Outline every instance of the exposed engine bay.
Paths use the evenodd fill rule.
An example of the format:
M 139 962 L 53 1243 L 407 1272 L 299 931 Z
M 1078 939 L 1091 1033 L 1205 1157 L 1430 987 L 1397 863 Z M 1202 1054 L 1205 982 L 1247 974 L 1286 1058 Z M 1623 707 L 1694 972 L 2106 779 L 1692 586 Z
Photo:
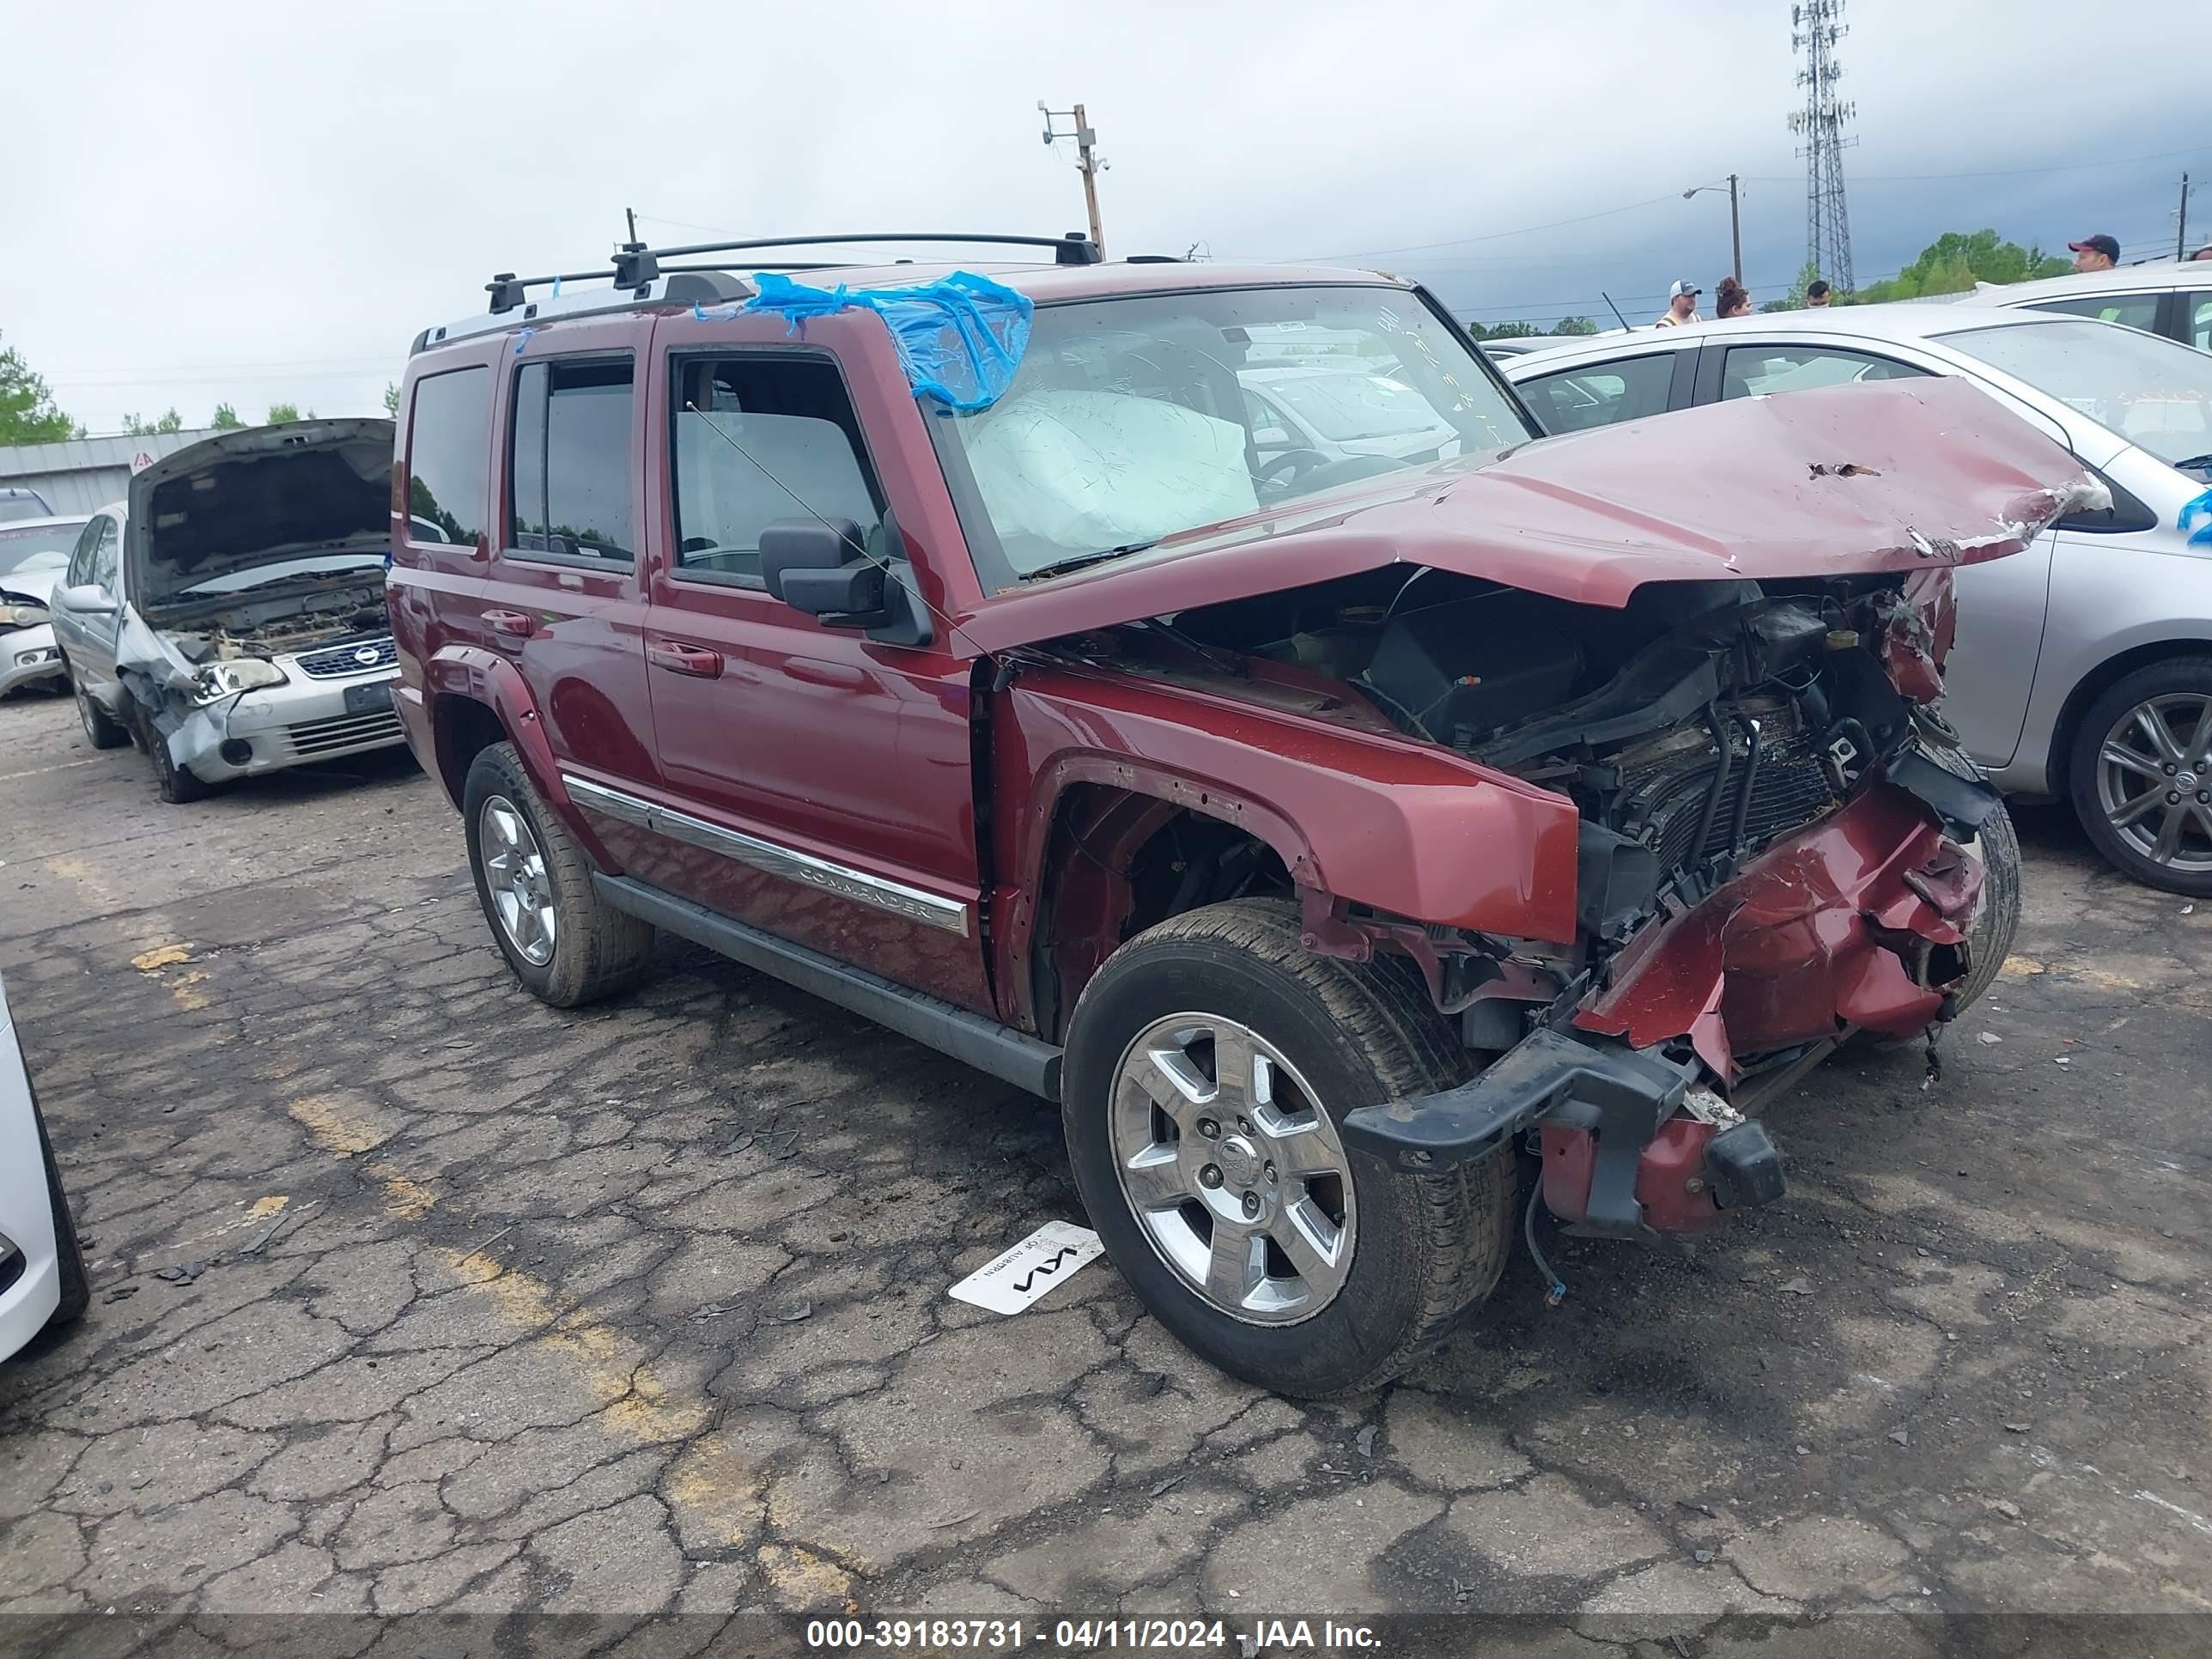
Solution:
M 1183 613 L 1161 626 L 1192 646 L 1316 673 L 1348 685 L 1399 730 L 1571 797 L 1584 823 L 1581 918 L 1592 946 L 1618 943 L 1670 884 L 1705 891 L 1754 853 L 1846 800 L 1871 768 L 1899 755 L 1919 728 L 1938 743 L 1956 742 L 1931 707 L 1949 618 L 1947 584 L 1926 616 L 1905 597 L 1906 577 L 1876 575 L 1764 584 L 1747 580 L 1646 584 L 1624 608 L 1581 605 L 1442 571 L 1395 569 Z M 1901 694 L 1900 683 L 1926 695 L 1920 703 Z
M 324 585 L 291 584 L 283 597 L 228 602 L 211 611 L 205 604 L 149 613 L 148 619 L 187 660 L 197 663 L 249 656 L 269 657 L 380 636 L 390 630 L 380 574 L 365 580 L 355 575 L 324 579 Z

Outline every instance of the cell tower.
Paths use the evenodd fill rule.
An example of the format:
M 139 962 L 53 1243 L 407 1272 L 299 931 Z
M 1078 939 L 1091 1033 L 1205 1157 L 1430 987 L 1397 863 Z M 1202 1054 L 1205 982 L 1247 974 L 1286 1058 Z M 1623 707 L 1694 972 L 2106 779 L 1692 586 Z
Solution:
M 1850 235 L 1841 155 L 1857 140 L 1844 134 L 1845 125 L 1856 117 L 1856 104 L 1838 100 L 1835 89 L 1844 72 L 1836 57 L 1836 46 L 1849 27 L 1843 21 L 1846 0 L 1802 0 L 1792 7 L 1793 48 L 1804 58 L 1795 81 L 1805 91 L 1803 107 L 1790 115 L 1790 128 L 1804 141 L 1798 153 L 1806 161 L 1807 263 L 1840 292 L 1850 292 L 1854 287 Z

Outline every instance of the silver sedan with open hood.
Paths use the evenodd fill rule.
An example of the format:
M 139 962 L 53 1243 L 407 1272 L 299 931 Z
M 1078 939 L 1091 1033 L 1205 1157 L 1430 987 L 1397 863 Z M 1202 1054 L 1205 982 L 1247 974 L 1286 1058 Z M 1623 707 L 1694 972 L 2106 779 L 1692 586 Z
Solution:
M 132 478 L 129 499 L 92 515 L 50 603 L 58 641 L 70 668 L 87 734 L 100 748 L 135 740 L 150 756 L 164 799 L 186 801 L 227 781 L 401 743 L 390 689 L 398 672 L 384 601 L 393 427 L 386 419 L 307 421 L 223 434 L 174 453 Z

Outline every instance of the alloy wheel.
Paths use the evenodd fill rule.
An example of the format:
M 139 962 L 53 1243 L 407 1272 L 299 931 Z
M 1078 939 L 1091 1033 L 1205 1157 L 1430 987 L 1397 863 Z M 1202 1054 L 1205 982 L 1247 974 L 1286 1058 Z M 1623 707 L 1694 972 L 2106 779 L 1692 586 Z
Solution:
M 536 967 L 550 962 L 557 942 L 558 916 L 545 858 L 526 818 L 507 797 L 496 793 L 485 799 L 479 818 L 479 841 L 486 887 L 502 929 L 515 951 Z
M 1129 1044 L 1116 1067 L 1110 1106 L 1113 1150 L 1123 1196 L 1160 1259 L 1213 1308 L 1246 1322 L 1282 1325 L 1313 1317 L 1341 1291 L 1351 1268 L 1356 1237 L 1356 1201 L 1348 1158 L 1330 1116 L 1293 1065 L 1260 1035 L 1232 1020 L 1206 1013 L 1182 1013 L 1152 1023 Z
M 2139 854 L 2179 874 L 2212 873 L 2212 695 L 2179 691 L 2147 698 L 2124 713 L 2106 732 L 2098 752 L 2096 777 L 2099 805 L 2112 829 Z

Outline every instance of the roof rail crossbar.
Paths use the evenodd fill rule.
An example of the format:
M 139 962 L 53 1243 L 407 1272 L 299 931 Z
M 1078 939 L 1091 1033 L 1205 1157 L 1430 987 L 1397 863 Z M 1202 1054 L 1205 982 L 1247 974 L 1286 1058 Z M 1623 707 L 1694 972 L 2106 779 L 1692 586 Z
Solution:
M 617 274 L 611 268 L 590 271 L 552 274 L 540 276 L 518 277 L 513 273 L 498 273 L 485 285 L 490 295 L 489 311 L 495 315 L 523 304 L 527 288 L 559 283 L 605 279 Z
M 963 243 L 1050 248 L 1058 265 L 1086 265 L 1100 262 L 1099 247 L 1083 234 L 1072 232 L 1058 238 L 964 233 L 901 233 L 779 237 L 650 248 L 636 243 L 624 244 L 615 258 L 614 280 L 616 287 L 632 288 L 651 280 L 661 271 L 660 259 L 754 250 L 872 243 Z

